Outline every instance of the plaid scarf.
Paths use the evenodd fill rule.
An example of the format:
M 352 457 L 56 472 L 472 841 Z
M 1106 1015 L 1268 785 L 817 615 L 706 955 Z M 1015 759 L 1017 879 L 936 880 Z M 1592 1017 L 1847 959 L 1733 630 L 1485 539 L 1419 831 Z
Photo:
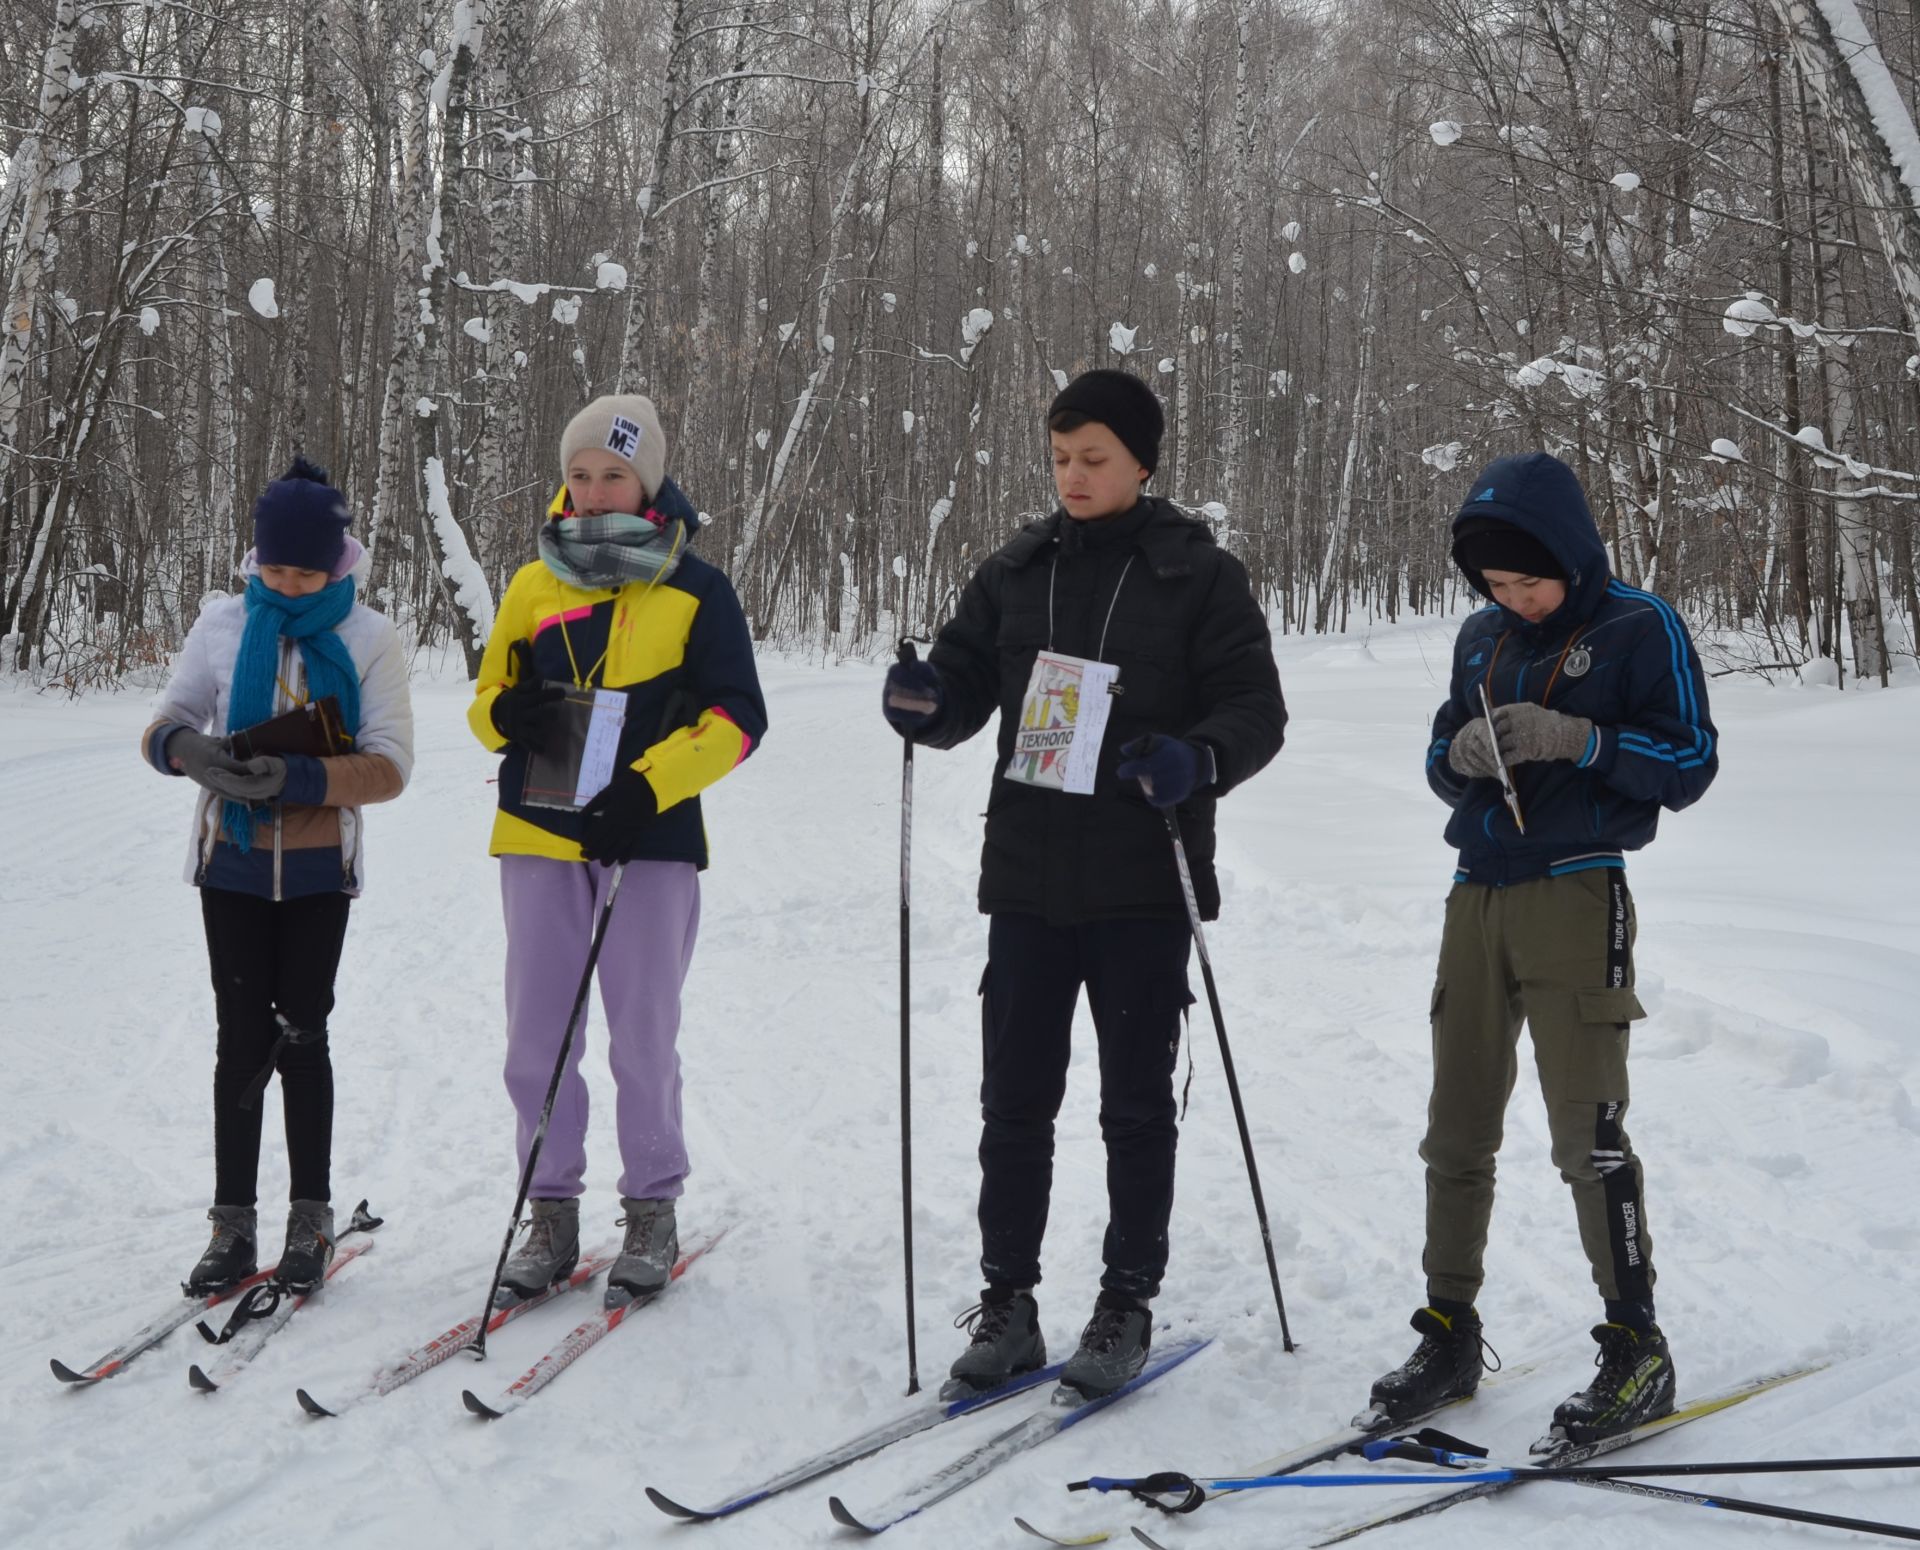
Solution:
M 580 588 L 616 588 L 634 580 L 660 581 L 673 575 L 687 540 L 687 524 L 682 518 L 609 513 L 596 516 L 571 516 L 548 520 L 539 531 L 538 548 L 542 559 L 561 580 Z

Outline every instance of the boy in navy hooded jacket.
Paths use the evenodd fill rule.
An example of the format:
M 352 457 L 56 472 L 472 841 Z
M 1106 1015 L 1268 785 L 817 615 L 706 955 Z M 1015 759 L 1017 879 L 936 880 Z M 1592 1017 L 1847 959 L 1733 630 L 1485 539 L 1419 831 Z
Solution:
M 1684 623 L 1665 601 L 1614 579 L 1582 488 L 1570 468 L 1546 453 L 1498 459 L 1479 475 L 1453 523 L 1455 562 L 1490 604 L 1466 620 L 1456 643 L 1448 698 L 1436 714 L 1426 762 L 1429 785 L 1453 809 L 1445 837 L 1460 850 L 1431 1003 L 1434 1081 L 1425 1141 L 1427 1303 L 1411 1320 L 1423 1340 L 1408 1362 L 1373 1385 L 1374 1412 L 1397 1422 L 1474 1391 L 1481 1371 L 1481 1324 L 1476 1311 L 1505 1106 L 1516 1082 L 1518 1029 L 1527 1023 L 1549 1118 L 1553 1159 L 1572 1191 L 1583 1246 L 1605 1306 L 1596 1379 L 1555 1411 L 1554 1432 L 1580 1442 L 1616 1433 L 1673 1409 L 1672 1354 L 1654 1319 L 1652 1262 L 1640 1165 L 1626 1133 L 1628 1026 L 1645 1015 L 1633 989 L 1634 914 L 1624 857 L 1653 839 L 1660 808 L 1682 809 L 1702 795 L 1717 771 L 1717 734 L 1707 711 L 1705 679 Z M 1514 787 L 1511 805 L 1499 777 L 1503 756 Z

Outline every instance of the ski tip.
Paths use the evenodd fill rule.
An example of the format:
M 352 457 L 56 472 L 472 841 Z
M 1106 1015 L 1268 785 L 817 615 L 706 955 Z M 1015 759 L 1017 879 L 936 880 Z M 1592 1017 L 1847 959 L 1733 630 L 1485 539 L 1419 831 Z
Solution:
M 473 1414 L 484 1419 L 493 1420 L 498 1419 L 506 1412 L 488 1405 L 470 1390 L 462 1390 L 462 1401 L 466 1409 Z
M 1023 1518 L 1015 1516 L 1015 1525 L 1024 1532 L 1041 1541 L 1058 1546 L 1072 1547 L 1093 1545 L 1107 1542 L 1111 1537 L 1107 1531 L 1099 1531 L 1079 1536 L 1065 1536 L 1052 1534 L 1035 1527 Z
M 1130 1530 L 1137 1541 L 1151 1550 L 1167 1550 L 1164 1545 L 1136 1525 Z
M 313 1398 L 307 1390 L 300 1388 L 296 1390 L 296 1399 L 305 1413 L 315 1418 L 332 1417 L 337 1413 L 326 1408 Z
M 219 1385 L 212 1380 L 198 1364 L 190 1366 L 189 1375 L 190 1386 L 199 1392 L 210 1393 L 217 1391 Z
M 717 1515 L 686 1506 L 666 1496 L 654 1487 L 644 1487 L 646 1496 L 655 1507 L 669 1516 L 682 1521 L 707 1521 Z
M 93 1381 L 93 1375 L 76 1371 L 57 1359 L 50 1359 L 50 1366 L 53 1376 L 64 1384 L 86 1384 Z
M 842 1526 L 869 1535 L 878 1534 L 882 1529 L 870 1526 L 857 1518 L 837 1495 L 829 1498 L 829 1511 L 836 1522 Z

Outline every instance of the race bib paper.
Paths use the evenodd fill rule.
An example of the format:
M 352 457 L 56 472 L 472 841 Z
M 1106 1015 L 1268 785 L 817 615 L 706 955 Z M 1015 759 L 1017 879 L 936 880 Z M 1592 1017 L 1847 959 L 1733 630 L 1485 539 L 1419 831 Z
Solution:
M 627 703 L 625 691 L 604 688 L 596 690 L 574 796 L 575 807 L 583 807 L 609 784 L 614 773 Z
M 1119 674 L 1117 666 L 1044 650 L 1036 657 L 1023 703 L 1012 756 L 1003 775 L 1009 779 L 1075 794 L 1092 794 L 1102 745 Z

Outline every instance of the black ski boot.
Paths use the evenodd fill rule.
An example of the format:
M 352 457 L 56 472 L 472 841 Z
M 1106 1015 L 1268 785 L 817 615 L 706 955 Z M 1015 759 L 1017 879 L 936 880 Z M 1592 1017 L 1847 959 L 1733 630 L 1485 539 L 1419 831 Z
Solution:
M 1677 1385 L 1669 1344 L 1656 1325 L 1643 1332 L 1622 1324 L 1608 1322 L 1595 1326 L 1590 1333 L 1600 1346 L 1596 1358 L 1598 1373 L 1589 1388 L 1568 1398 L 1555 1410 L 1552 1437 L 1578 1444 L 1613 1436 L 1673 1412 Z
M 257 1270 L 257 1213 L 254 1207 L 214 1205 L 207 1214 L 214 1227 L 209 1245 L 182 1286 L 184 1294 L 194 1297 L 207 1296 L 226 1291 Z
M 1075 1391 L 1085 1399 L 1100 1398 L 1115 1391 L 1138 1374 L 1144 1366 L 1150 1349 L 1151 1316 L 1146 1304 L 1130 1296 L 1104 1289 L 1097 1299 L 1093 1315 L 1083 1332 L 1078 1349 L 1065 1365 L 1061 1378 L 1061 1389 Z
M 324 1201 L 297 1200 L 290 1203 L 285 1248 L 275 1273 L 275 1280 L 293 1292 L 309 1292 L 321 1284 L 334 1256 L 336 1234 L 332 1207 Z
M 1354 1418 L 1355 1427 L 1372 1427 L 1387 1422 L 1401 1423 L 1430 1413 L 1448 1403 L 1474 1395 L 1484 1366 L 1497 1371 L 1499 1359 L 1484 1342 L 1482 1322 L 1473 1310 L 1449 1315 L 1425 1306 L 1412 1315 L 1411 1327 L 1422 1336 L 1419 1346 L 1402 1365 L 1374 1382 L 1370 1395 L 1370 1410 Z
M 952 1364 L 948 1381 L 941 1387 L 940 1398 L 951 1401 L 987 1391 L 1046 1364 L 1046 1346 L 1038 1323 L 1037 1304 L 1031 1291 L 989 1286 L 981 1294 L 981 1301 L 960 1315 L 954 1326 L 970 1331 L 970 1344 Z

